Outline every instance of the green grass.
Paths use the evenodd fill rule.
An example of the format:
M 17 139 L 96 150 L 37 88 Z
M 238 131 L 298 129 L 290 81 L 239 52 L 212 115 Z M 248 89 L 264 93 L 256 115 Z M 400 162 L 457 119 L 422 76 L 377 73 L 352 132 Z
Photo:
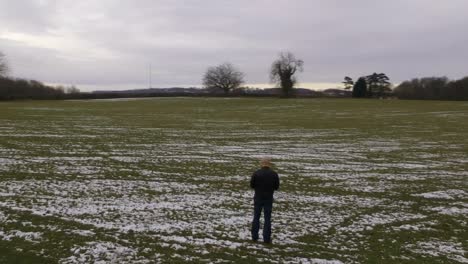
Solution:
M 0 263 L 74 262 L 85 262 L 117 260 L 121 263 L 150 262 L 211 262 L 264 263 L 305 262 L 317 259 L 341 261 L 345 263 L 445 263 L 466 261 L 468 194 L 468 102 L 331 99 L 287 99 L 158 98 L 152 99 L 113 101 L 25 101 L 0 103 Z M 251 193 L 248 186 L 249 177 L 257 166 L 257 158 L 271 155 L 281 179 L 281 189 L 276 195 L 273 219 L 274 244 L 268 247 L 249 242 L 249 222 L 252 214 Z M 38 234 L 36 238 L 28 239 L 27 234 Z

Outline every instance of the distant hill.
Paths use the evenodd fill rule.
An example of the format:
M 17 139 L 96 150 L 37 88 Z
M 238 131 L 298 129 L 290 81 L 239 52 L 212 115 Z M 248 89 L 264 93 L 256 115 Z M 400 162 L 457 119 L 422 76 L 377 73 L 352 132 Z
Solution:
M 121 90 L 117 90 L 113 91 L 103 90 L 94 91 L 91 93 L 98 94 L 139 94 L 137 95 L 146 94 L 157 94 L 166 93 L 170 94 L 179 93 L 184 93 L 193 94 L 206 93 L 210 92 L 205 89 L 197 88 L 193 87 L 187 88 L 176 87 L 173 87 L 169 88 L 153 88 L 139 89 Z
M 332 89 L 327 89 L 322 91 L 323 94 L 327 96 L 334 97 L 351 97 L 352 95 L 352 91 L 348 90 L 339 89 L 335 88 L 330 88 Z
M 168 88 L 154 88 L 138 89 L 106 91 L 104 90 L 93 91 L 90 95 L 100 98 L 109 97 L 128 97 L 173 96 L 224 96 L 223 92 L 219 90 L 212 90 L 204 88 L 188 87 L 190 88 L 174 87 Z M 340 89 L 330 89 L 319 91 L 303 88 L 295 88 L 294 91 L 295 96 L 302 97 L 351 97 L 351 91 L 347 91 Z M 233 91 L 230 95 L 235 96 L 278 96 L 282 93 L 280 88 L 268 88 L 264 89 L 256 88 L 241 88 Z

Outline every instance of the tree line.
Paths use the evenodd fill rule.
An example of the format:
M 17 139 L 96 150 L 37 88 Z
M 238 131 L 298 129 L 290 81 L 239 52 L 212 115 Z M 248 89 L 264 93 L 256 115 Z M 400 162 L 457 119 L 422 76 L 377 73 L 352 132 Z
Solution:
M 35 80 L 29 80 L 18 78 L 14 78 L 8 77 L 9 68 L 4 54 L 0 52 L 0 100 L 32 99 L 64 99 L 71 98 L 80 93 L 79 89 L 73 86 L 68 87 L 60 86 L 52 87 Z
M 278 59 L 273 62 L 270 68 L 270 81 L 278 86 L 281 90 L 281 95 L 284 97 L 289 97 L 293 95 L 295 87 L 297 83 L 297 78 L 295 74 L 298 72 L 302 72 L 304 63 L 302 59 L 298 59 L 290 52 L 281 52 Z M 216 90 L 223 91 L 225 95 L 231 93 L 240 88 L 241 85 L 245 83 L 244 76 L 246 75 L 230 63 L 224 63 L 220 65 L 209 67 L 203 77 L 202 83 L 206 89 L 216 92 Z
M 16 79 L 9 78 L 5 77 L 0 77 L 0 100 L 30 99 L 60 99 L 64 97 L 64 91 L 57 89 L 47 86 L 37 81 L 32 80 Z
M 81 93 L 76 87 L 53 87 L 45 85 L 40 82 L 32 80 L 17 79 L 6 77 L 9 69 L 4 55 L 0 52 L 0 100 L 25 99 L 55 99 L 78 98 L 93 98 L 95 96 Z M 254 95 L 263 96 L 267 94 L 253 93 L 251 89 L 240 86 L 245 83 L 245 75 L 230 63 L 224 63 L 220 65 L 209 67 L 204 75 L 202 80 L 205 90 L 214 95 L 221 91 L 225 95 Z M 276 83 L 281 91 L 281 95 L 285 97 L 293 96 L 294 88 L 297 83 L 296 73 L 303 71 L 303 61 L 297 58 L 290 52 L 283 52 L 279 54 L 279 58 L 272 63 L 270 71 L 270 78 L 271 82 Z M 202 95 L 205 93 L 198 93 L 194 95 Z M 154 93 L 156 94 L 167 95 L 163 93 Z M 101 94 L 97 96 L 104 96 L 107 94 Z
M 46 85 L 38 81 L 21 79 L 16 78 L 2 77 L 0 75 L 0 100 L 7 100 L 30 99 L 46 100 L 47 99 L 67 99 L 74 98 L 80 93 L 78 89 L 74 86 L 66 87 L 60 86 L 54 87 Z
M 366 76 L 360 77 L 358 79 L 355 83 L 352 78 L 348 76 L 345 77 L 343 82 L 345 89 L 350 90 L 352 87 L 352 96 L 356 98 L 369 98 L 376 97 L 380 98 L 389 96 L 392 92 L 390 80 L 388 76 L 384 73 L 377 73 L 374 73 Z
M 359 98 L 372 98 L 395 97 L 401 99 L 439 100 L 468 100 L 468 76 L 458 80 L 450 80 L 446 77 L 431 77 L 417 78 L 405 81 L 401 83 L 396 87 L 392 89 L 392 85 L 388 76 L 384 73 L 374 73 L 367 76 L 359 77 L 355 83 L 351 77 L 346 76 L 342 82 L 346 90 L 352 90 L 352 97 Z
M 393 90 L 395 94 L 398 98 L 405 99 L 435 100 L 468 100 L 468 76 L 458 80 L 450 80 L 446 77 L 435 77 L 417 78 L 403 82 Z
M 343 83 L 345 90 L 351 90 L 352 97 L 359 98 L 373 98 L 396 97 L 402 99 L 456 100 L 468 100 L 468 77 L 452 81 L 445 77 L 434 77 L 418 78 L 406 81 L 393 88 L 389 77 L 384 73 L 374 73 L 370 75 L 359 77 L 355 83 L 349 75 L 345 77 Z M 8 77 L 9 68 L 4 54 L 0 52 L 0 100 L 23 99 L 49 99 L 94 98 L 93 94 L 81 93 L 75 86 L 65 87 L 61 86 L 53 87 L 34 80 L 27 80 Z M 260 93 L 254 89 L 242 87 L 245 82 L 245 74 L 232 64 L 227 62 L 216 66 L 209 67 L 203 76 L 202 80 L 205 90 L 195 93 L 188 93 L 195 96 L 212 95 L 225 95 L 250 96 L 254 95 L 263 96 L 272 96 L 277 93 L 272 94 Z M 277 59 L 272 62 L 270 69 L 270 81 L 278 86 L 281 97 L 290 97 L 295 95 L 297 80 L 297 73 L 303 71 L 304 61 L 295 57 L 291 52 L 282 52 Z M 166 96 L 170 94 L 152 92 L 158 96 Z M 100 93 L 99 97 L 106 96 Z M 188 95 L 184 91 L 182 95 Z

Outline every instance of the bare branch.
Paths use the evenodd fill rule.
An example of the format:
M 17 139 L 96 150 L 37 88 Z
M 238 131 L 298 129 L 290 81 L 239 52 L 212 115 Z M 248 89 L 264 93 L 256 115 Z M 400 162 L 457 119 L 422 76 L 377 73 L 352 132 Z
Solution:
M 214 67 L 209 67 L 203 78 L 203 84 L 206 88 L 215 89 L 220 89 L 227 93 L 228 93 L 232 90 L 237 88 L 244 83 L 244 74 L 235 68 L 231 63 L 225 63 Z
M 1 52 L 0 53 L 0 77 L 3 77 L 7 75 L 9 71 L 9 69 L 8 65 L 6 61 L 5 55 Z
M 271 82 L 277 83 L 280 88 L 281 86 L 284 96 L 289 96 L 291 93 L 294 86 L 297 82 L 297 79 L 293 76 L 297 71 L 302 72 L 303 70 L 303 66 L 304 62 L 300 59 L 296 59 L 294 55 L 290 52 L 283 52 L 279 54 L 279 59 L 273 62 L 271 67 L 270 74 L 270 78 Z

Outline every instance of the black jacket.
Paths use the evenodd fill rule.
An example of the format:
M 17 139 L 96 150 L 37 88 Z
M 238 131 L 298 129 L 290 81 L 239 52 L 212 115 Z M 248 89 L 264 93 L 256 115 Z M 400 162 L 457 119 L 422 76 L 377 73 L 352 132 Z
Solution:
M 271 169 L 267 167 L 263 167 L 255 172 L 251 177 L 250 184 L 251 188 L 255 189 L 255 193 L 254 200 L 269 200 L 273 199 L 273 194 L 275 190 L 278 190 L 280 182 L 279 181 L 279 177 L 277 173 Z

